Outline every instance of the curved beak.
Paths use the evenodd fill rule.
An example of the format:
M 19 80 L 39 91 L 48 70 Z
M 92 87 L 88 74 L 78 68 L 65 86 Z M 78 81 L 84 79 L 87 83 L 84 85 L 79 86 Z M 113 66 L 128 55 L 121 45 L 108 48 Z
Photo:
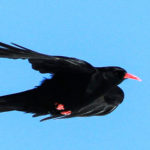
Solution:
M 140 78 L 134 75 L 127 73 L 126 73 L 124 77 L 124 79 L 134 79 L 140 81 L 142 81 Z

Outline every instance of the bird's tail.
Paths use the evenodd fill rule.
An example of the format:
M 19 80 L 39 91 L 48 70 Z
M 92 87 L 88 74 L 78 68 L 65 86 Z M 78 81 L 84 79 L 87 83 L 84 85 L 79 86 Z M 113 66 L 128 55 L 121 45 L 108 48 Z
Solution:
M 17 105 L 18 101 L 15 97 L 15 100 L 13 94 L 12 95 L 1 96 L 0 99 L 0 112 L 5 112 L 15 110 L 17 110 Z
M 32 113 L 37 114 L 35 113 L 44 114 L 48 112 L 45 112 L 46 108 L 44 107 L 47 107 L 45 103 L 41 103 L 43 102 L 40 100 L 41 95 L 39 95 L 39 93 L 41 94 L 41 92 L 38 91 L 38 87 L 37 89 L 34 89 L 23 92 L 18 93 L 14 94 L 7 95 L 3 96 L 0 97 L 0 112 L 13 111 L 11 110 L 23 111 L 28 113 Z
M 0 100 L 0 112 L 5 112 L 15 110 L 12 106 L 10 106 L 9 102 L 7 100 L 1 99 Z

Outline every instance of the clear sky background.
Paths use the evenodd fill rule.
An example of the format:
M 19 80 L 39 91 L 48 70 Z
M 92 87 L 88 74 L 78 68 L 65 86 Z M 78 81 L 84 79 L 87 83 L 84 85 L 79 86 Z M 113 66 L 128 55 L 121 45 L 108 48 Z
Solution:
M 42 118 L 32 118 L 30 114 L 25 114 L 21 112 L 0 113 L 0 150 L 7 150 L 81 150 L 85 149 L 90 150 L 143 150 L 150 149 L 150 96 L 149 92 L 150 82 L 150 8 L 150 0 L 71 0 L 21 0 L 0 0 L 0 41 L 7 43 L 13 42 L 43 53 L 54 55 L 60 55 L 76 57 L 87 61 L 96 66 L 119 66 L 125 68 L 128 72 L 136 75 L 143 79 L 143 83 L 133 80 L 127 80 L 119 86 L 125 91 L 125 97 L 124 101 L 115 111 L 108 115 L 103 117 L 75 118 L 63 120 L 51 120 L 40 123 L 39 120 Z M 26 61 L 20 60 L 16 60 L 0 59 L 0 95 L 3 95 L 30 89 L 40 84 L 45 75 L 31 69 L 31 65 Z

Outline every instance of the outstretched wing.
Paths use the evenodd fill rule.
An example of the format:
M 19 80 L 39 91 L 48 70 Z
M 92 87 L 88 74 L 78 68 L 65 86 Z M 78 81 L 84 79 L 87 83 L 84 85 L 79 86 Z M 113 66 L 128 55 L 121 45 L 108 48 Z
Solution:
M 84 73 L 90 73 L 94 71 L 94 67 L 85 61 L 74 58 L 59 56 L 51 56 L 39 53 L 26 48 L 18 45 L 16 44 L 12 44 L 15 46 L 8 45 L 0 42 L 0 56 L 1 58 L 20 59 L 28 59 L 31 64 L 33 69 L 37 70 L 42 73 L 56 73 L 62 70 L 65 71 L 76 71 Z
M 72 115 L 66 116 L 61 117 L 63 118 L 80 117 L 98 116 L 100 116 L 105 115 L 110 113 L 117 108 L 117 107 L 121 102 L 122 104 L 122 102 L 124 98 L 124 93 L 122 89 L 117 86 L 113 88 L 103 96 L 100 97 L 95 100 L 82 108 L 76 112 L 71 114 Z

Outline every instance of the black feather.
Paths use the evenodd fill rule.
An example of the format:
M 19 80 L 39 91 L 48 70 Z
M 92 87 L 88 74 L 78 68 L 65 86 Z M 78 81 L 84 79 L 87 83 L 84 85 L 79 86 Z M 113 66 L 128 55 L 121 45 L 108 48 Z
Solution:
M 10 111 L 12 110 L 23 111 L 29 113 L 33 113 L 33 117 L 49 114 L 51 116 L 40 120 L 43 121 L 49 119 L 55 118 L 62 119 L 64 118 L 79 117 L 98 116 L 105 115 L 111 112 L 123 101 L 124 95 L 123 91 L 117 86 L 120 83 L 124 80 L 125 70 L 119 67 L 94 67 L 90 64 L 82 60 L 74 58 L 59 56 L 51 56 L 39 53 L 29 49 L 13 43 L 11 43 L 15 46 L 8 45 L 0 42 L 0 58 L 21 59 L 27 59 L 32 64 L 32 68 L 42 73 L 48 73 L 53 74 L 52 79 L 45 79 L 40 86 L 30 90 L 14 94 L 3 96 L 0 97 L 0 112 Z M 59 107 L 65 107 L 60 109 Z

